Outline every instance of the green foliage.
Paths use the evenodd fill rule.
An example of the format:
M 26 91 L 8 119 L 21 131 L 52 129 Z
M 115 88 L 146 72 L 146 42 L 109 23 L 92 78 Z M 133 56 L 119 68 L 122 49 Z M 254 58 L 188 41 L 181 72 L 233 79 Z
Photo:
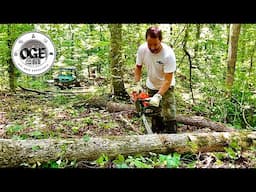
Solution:
M 32 150 L 35 151 L 39 150 L 40 148 L 40 146 L 36 145 L 34 146 L 32 146 Z
M 124 156 L 119 154 L 115 160 L 113 160 L 113 162 L 116 166 L 116 168 L 129 168 L 129 167 L 125 161 L 125 157 Z
M 215 152 L 214 155 L 216 158 L 216 163 L 214 164 L 222 165 L 224 161 L 232 160 L 230 161 L 233 163 L 241 158 L 242 154 L 242 148 L 239 144 L 239 138 L 232 139 L 232 140 L 227 147 L 224 147 L 225 152 Z
M 124 161 L 130 166 L 128 167 L 134 168 L 132 167 L 137 168 L 153 168 L 153 166 L 149 164 L 150 160 L 149 158 L 145 157 L 144 157 L 141 155 L 135 155 L 134 157 L 132 156 L 128 156 L 128 158 Z
M 158 168 L 156 167 L 176 168 L 180 167 L 181 163 L 181 155 L 175 152 L 172 154 L 165 155 L 161 154 L 149 153 L 149 155 L 145 156 L 140 155 L 142 154 L 138 154 L 133 156 L 129 156 L 125 158 L 123 155 L 119 155 L 112 161 L 116 167 L 117 168 Z M 106 161 L 103 162 L 106 163 Z
M 30 136 L 36 139 L 42 139 L 43 135 L 44 134 L 40 131 L 36 130 L 31 132 L 30 131 L 29 136 Z
M 53 98 L 53 103 L 58 106 L 60 105 L 64 105 L 68 103 L 69 103 L 69 98 L 63 95 L 57 95 L 57 96 Z
M 229 144 L 229 146 L 228 147 L 224 147 L 224 149 L 227 153 L 229 158 L 235 160 L 239 158 L 240 158 L 242 149 L 240 145 L 239 144 L 238 139 L 233 139 Z
M 251 25 L 242 25 L 238 55 L 238 60 L 236 65 L 235 78 L 234 84 L 232 88 L 232 98 L 226 98 L 225 94 L 226 90 L 225 89 L 227 50 L 227 43 L 229 25 L 217 25 L 201 24 L 199 25 L 185 25 L 189 31 L 189 37 L 185 39 L 186 43 L 186 47 L 192 57 L 195 56 L 192 60 L 193 67 L 190 72 L 187 58 L 184 55 L 183 51 L 178 48 L 175 51 L 177 56 L 178 72 L 180 72 L 182 78 L 187 77 L 185 80 L 177 78 L 177 85 L 183 87 L 182 92 L 185 88 L 190 92 L 191 85 L 193 90 L 195 102 L 192 107 L 192 112 L 196 114 L 203 115 L 211 118 L 212 120 L 227 123 L 237 128 L 249 128 L 255 127 L 255 109 L 252 107 L 255 106 L 255 96 L 253 98 L 252 87 L 255 87 L 255 81 L 251 80 L 254 76 L 252 74 L 253 70 L 250 66 L 250 51 L 252 58 L 255 47 L 255 43 L 250 41 L 249 35 L 255 36 L 251 30 L 255 27 Z M 174 37 L 179 32 L 179 26 L 174 26 Z M 196 38 L 197 29 L 200 29 L 200 38 Z M 192 82 L 189 81 L 191 71 L 191 78 Z M 189 99 L 191 101 L 191 93 Z
M 90 117 L 85 117 L 82 121 L 83 124 L 89 125 L 93 125 L 93 119 Z
M 14 124 L 16 125 L 10 125 L 7 129 L 6 133 L 8 134 L 6 135 L 12 135 L 12 134 L 20 132 L 23 128 L 24 129 L 25 128 L 21 125 L 20 125 Z
M 39 90 L 43 90 L 47 88 L 48 88 L 48 84 L 46 83 L 42 77 L 36 77 L 38 78 L 34 77 L 27 76 L 24 74 L 22 74 L 18 80 L 18 84 L 23 87 L 31 89 Z
M 62 123 L 63 126 L 71 128 L 76 125 L 75 122 L 74 122 L 71 120 L 64 120 Z
M 78 133 L 79 131 L 79 127 L 75 127 L 77 126 L 71 128 L 74 134 Z
M 91 137 L 87 135 L 84 135 L 83 138 L 84 141 L 87 142 L 89 141 Z
M 192 109 L 195 114 L 201 114 L 215 121 L 222 122 L 230 125 L 238 129 L 247 128 L 251 128 L 256 127 L 255 108 L 256 98 L 249 88 L 247 81 L 250 81 L 250 77 L 246 82 L 246 77 L 241 74 L 241 78 L 234 83 L 231 95 L 233 95 L 229 99 L 225 94 L 226 92 L 224 88 L 224 85 L 215 83 L 214 87 L 212 82 L 210 86 L 205 86 L 209 83 L 204 84 L 200 89 L 200 94 L 202 95 L 198 100 L 196 104 L 192 105 Z
M 12 135 L 12 139 L 17 140 L 24 140 L 28 138 L 28 135 L 27 134 L 23 134 L 17 135 L 13 134 L 15 135 Z
M 225 159 L 226 157 L 227 159 L 227 153 L 219 152 L 215 152 L 214 154 L 217 159 L 221 161 Z
M 96 162 L 96 166 L 97 165 L 100 167 L 104 167 L 105 166 L 108 161 L 109 163 L 109 159 L 107 155 L 103 154 L 94 162 Z
M 181 155 L 175 152 L 175 153 L 167 155 L 164 155 L 160 154 L 159 157 L 159 162 L 164 165 L 168 168 L 178 168 L 180 164 L 180 157 Z
M 231 159 L 235 159 L 238 158 L 238 154 L 237 153 L 233 148 L 229 147 L 226 147 L 224 148 L 228 155 Z
M 117 122 L 111 121 L 107 122 L 99 122 L 98 125 L 100 128 L 106 129 L 110 129 L 114 127 L 115 127 L 116 123 Z

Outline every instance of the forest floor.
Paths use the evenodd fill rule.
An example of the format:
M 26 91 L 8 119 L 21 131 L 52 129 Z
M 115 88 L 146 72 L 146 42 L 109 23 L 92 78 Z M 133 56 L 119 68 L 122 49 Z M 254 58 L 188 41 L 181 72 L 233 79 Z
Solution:
M 82 101 L 84 102 L 88 96 L 84 94 L 72 95 L 63 95 L 51 96 L 28 92 L 18 91 L 17 94 L 4 93 L 0 93 L 0 138 L 24 139 L 67 138 L 97 137 L 104 136 L 109 136 L 132 135 L 139 134 L 131 127 L 134 127 L 143 134 L 145 131 L 141 121 L 133 113 L 129 111 L 114 112 L 110 113 L 105 108 L 94 108 L 83 105 L 78 108 L 76 104 Z M 256 168 L 256 148 L 245 151 L 228 149 L 223 152 L 209 152 L 194 154 L 190 154 L 180 155 L 175 153 L 170 155 L 174 161 L 176 156 L 176 164 L 172 167 L 181 168 Z M 168 161 L 166 165 L 166 156 L 152 153 L 150 157 L 143 157 L 139 155 L 134 157 L 128 157 L 122 162 L 126 162 L 123 167 L 136 167 L 163 168 L 168 167 Z M 84 168 L 99 167 L 112 168 L 119 167 L 115 163 L 107 161 L 107 157 L 101 157 L 100 160 L 92 162 L 77 162 L 73 167 Z M 196 127 L 190 126 L 178 125 L 178 133 L 198 131 Z M 209 132 L 208 128 L 205 130 L 200 130 Z

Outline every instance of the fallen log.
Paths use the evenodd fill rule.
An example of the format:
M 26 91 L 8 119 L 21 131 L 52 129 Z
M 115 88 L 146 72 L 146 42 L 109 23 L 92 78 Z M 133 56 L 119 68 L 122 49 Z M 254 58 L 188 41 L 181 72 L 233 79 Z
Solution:
M 20 167 L 23 163 L 30 164 L 48 162 L 51 160 L 56 161 L 60 159 L 81 161 L 82 160 L 95 160 L 103 154 L 107 155 L 110 158 L 115 158 L 119 153 L 125 156 L 138 154 L 145 155 L 151 152 L 164 154 L 168 154 L 175 151 L 181 154 L 189 152 L 195 153 L 200 152 L 224 151 L 224 147 L 227 147 L 231 141 L 237 141 L 238 145 L 243 148 L 247 148 L 256 144 L 256 132 L 247 132 L 222 132 L 200 133 L 165 134 L 138 135 L 128 136 L 96 137 L 88 140 L 78 139 L 70 139 L 66 140 L 56 139 L 24 140 L 0 139 L 0 168 L 13 167 Z
M 71 90 L 66 90 L 68 91 L 62 90 L 56 91 L 50 90 L 46 90 L 42 91 L 33 89 L 26 88 L 19 85 L 18 87 L 20 87 L 22 91 L 31 92 L 32 92 L 36 93 L 40 95 L 40 94 L 45 95 L 66 95 L 66 96 L 79 94 L 90 93 L 92 92 L 92 90 L 86 89 L 81 89 L 80 91 L 78 90 L 74 91 L 75 88 L 74 88 Z
M 215 122 L 205 117 L 199 116 L 177 115 L 176 119 L 177 121 L 178 122 L 187 125 L 195 126 L 199 128 L 209 128 L 214 131 L 221 132 L 225 131 L 226 132 L 235 131 L 235 129 L 231 127 L 227 127 L 227 126 L 219 122 Z
M 195 126 L 199 128 L 209 128 L 214 131 L 221 132 L 225 131 L 227 132 L 234 131 L 236 130 L 223 124 L 219 122 L 215 122 L 205 117 L 200 116 L 178 115 L 177 115 L 176 119 L 178 123 L 183 123 L 181 124 Z M 106 109 L 110 112 L 130 111 L 132 111 L 136 112 L 136 110 L 135 105 L 122 103 L 112 102 L 114 101 L 108 101 L 110 102 L 106 102 Z
M 119 103 L 111 101 L 108 101 L 106 104 L 106 110 L 112 113 L 114 112 L 127 111 L 132 111 L 136 112 L 136 110 L 135 105 L 123 103 Z
M 50 92 L 45 92 L 37 90 L 25 88 L 19 85 L 19 87 L 22 89 L 20 90 L 32 92 L 40 94 L 44 94 L 44 95 Z

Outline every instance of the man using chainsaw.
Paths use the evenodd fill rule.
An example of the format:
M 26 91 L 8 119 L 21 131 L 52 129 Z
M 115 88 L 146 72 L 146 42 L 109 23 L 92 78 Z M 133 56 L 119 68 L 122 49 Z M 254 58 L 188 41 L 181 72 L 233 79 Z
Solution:
M 149 27 L 146 32 L 146 42 L 139 46 L 137 51 L 135 73 L 135 82 L 139 85 L 141 81 L 142 67 L 145 66 L 147 73 L 146 85 L 148 93 L 150 97 L 149 104 L 155 107 L 159 107 L 159 112 L 157 116 L 152 117 L 152 131 L 155 133 L 177 133 L 176 114 L 176 104 L 174 92 L 175 80 L 174 73 L 176 70 L 176 58 L 174 52 L 172 48 L 166 44 L 162 42 L 162 31 L 157 27 Z

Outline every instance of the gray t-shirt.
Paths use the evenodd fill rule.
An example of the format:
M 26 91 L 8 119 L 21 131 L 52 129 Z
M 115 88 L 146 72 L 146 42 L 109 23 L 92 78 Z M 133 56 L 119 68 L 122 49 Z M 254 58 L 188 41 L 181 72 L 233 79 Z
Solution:
M 164 81 L 164 74 L 167 73 L 175 72 L 176 68 L 176 58 L 173 49 L 165 43 L 161 43 L 162 47 L 161 51 L 159 53 L 155 54 L 151 53 L 151 52 L 148 47 L 146 41 L 144 44 L 140 45 L 137 52 L 136 63 L 136 64 L 141 66 L 145 65 L 147 70 L 147 75 L 146 86 L 151 89 L 155 90 L 159 90 Z M 175 85 L 175 78 L 173 73 L 173 76 L 170 87 Z

